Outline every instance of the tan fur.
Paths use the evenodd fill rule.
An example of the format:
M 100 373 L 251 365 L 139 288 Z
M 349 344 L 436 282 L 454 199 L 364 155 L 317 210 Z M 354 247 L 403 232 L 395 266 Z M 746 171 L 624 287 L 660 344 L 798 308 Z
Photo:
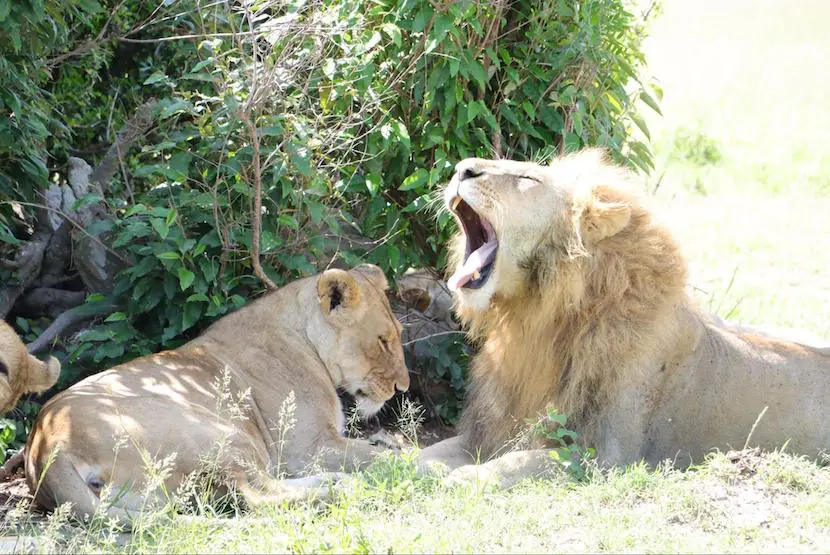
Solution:
M 51 400 L 43 409 L 27 444 L 26 475 L 38 501 L 46 507 L 72 501 L 76 515 L 92 514 L 99 505 L 102 487 L 111 485 L 115 494 L 123 488 L 131 490 L 104 511 L 112 515 L 128 516 L 164 498 L 159 488 L 144 496 L 145 466 L 141 450 L 158 459 L 176 453 L 171 472 L 164 485 L 172 493 L 189 473 L 201 469 L 205 460 L 214 459 L 225 478 L 236 485 L 248 503 L 298 499 L 322 493 L 317 479 L 273 480 L 276 470 L 297 476 L 312 468 L 330 471 L 350 470 L 368 462 L 381 449 L 363 441 L 343 438 L 344 419 L 336 388 L 344 388 L 358 399 L 358 411 L 373 415 L 398 389 L 406 390 L 410 384 L 400 341 L 401 327 L 392 314 L 385 294 L 386 280 L 378 267 L 363 265 L 349 271 L 333 270 L 294 282 L 217 321 L 200 336 L 177 349 L 140 358 L 84 380 Z M 294 410 L 285 416 L 286 401 L 294 393 Z M 234 400 L 222 399 L 222 390 L 232 391 Z M 116 452 L 115 446 L 120 435 L 126 439 Z M 228 388 L 219 386 L 226 377 Z
M 500 245 L 492 275 L 481 289 L 461 289 L 456 296 L 456 309 L 482 348 L 472 363 L 468 404 L 462 416 L 461 438 L 443 447 L 440 443 L 421 452 L 423 460 L 459 461 L 458 450 L 486 458 L 496 455 L 526 422 L 542 415 L 551 406 L 570 416 L 569 423 L 605 464 L 629 463 L 644 459 L 653 465 L 668 457 L 680 465 L 700 461 L 710 449 L 742 448 L 759 413 L 769 406 L 750 443 L 771 449 L 787 443 L 790 450 L 814 456 L 830 444 L 830 349 L 799 344 L 739 330 L 696 311 L 685 293 L 686 265 L 671 235 L 630 191 L 627 172 L 606 163 L 599 152 L 591 150 L 553 161 L 549 168 L 531 163 L 469 159 L 461 162 L 445 196 L 448 205 L 457 194 L 493 225 Z M 466 238 L 460 233 L 452 247 L 451 269 L 461 264 Z M 524 472 L 532 474 L 539 460 L 527 453 Z M 516 454 L 503 467 L 517 473 Z
M 60 374 L 61 366 L 59 361 L 52 356 L 44 363 L 28 353 L 26 347 L 12 328 L 4 321 L 0 320 L 0 414 L 4 414 L 15 406 L 21 396 L 25 393 L 33 392 L 37 393 L 45 391 L 55 384 Z

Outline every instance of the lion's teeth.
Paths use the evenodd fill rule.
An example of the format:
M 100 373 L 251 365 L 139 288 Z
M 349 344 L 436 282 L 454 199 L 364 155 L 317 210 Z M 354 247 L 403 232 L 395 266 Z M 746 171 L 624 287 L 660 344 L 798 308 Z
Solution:
M 476 271 L 473 274 L 473 279 L 476 280 L 480 279 L 481 275 L 480 272 Z
M 461 197 L 457 196 L 452 200 L 451 204 L 451 208 L 454 212 L 456 210 L 461 201 Z

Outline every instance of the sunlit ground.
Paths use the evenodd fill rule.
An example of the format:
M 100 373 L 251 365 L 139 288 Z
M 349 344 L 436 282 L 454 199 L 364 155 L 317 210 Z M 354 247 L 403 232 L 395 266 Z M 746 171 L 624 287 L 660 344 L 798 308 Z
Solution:
M 659 180 L 658 197 L 689 258 L 697 298 L 720 315 L 750 323 L 803 328 L 830 339 L 830 174 L 830 72 L 824 70 L 830 60 L 830 37 L 826 24 L 830 19 L 830 3 L 822 0 L 777 1 L 759 0 L 669 0 L 646 45 L 650 71 L 664 86 L 663 117 L 648 113 L 659 168 L 649 180 L 652 186 Z

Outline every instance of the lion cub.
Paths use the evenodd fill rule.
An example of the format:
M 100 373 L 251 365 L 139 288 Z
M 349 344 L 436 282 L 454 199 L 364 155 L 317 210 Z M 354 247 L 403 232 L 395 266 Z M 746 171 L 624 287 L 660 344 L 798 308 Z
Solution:
M 375 414 L 397 390 L 406 390 L 410 383 L 400 340 L 401 326 L 394 317 L 385 294 L 388 282 L 378 266 L 362 265 L 348 271 L 334 269 L 289 284 L 220 319 L 198 337 L 180 348 L 137 359 L 86 379 L 54 398 L 44 407 L 27 444 L 26 476 L 38 502 L 48 508 L 70 501 L 77 517 L 91 514 L 97 509 L 111 516 L 127 516 L 163 500 L 163 491 L 174 492 L 188 475 L 201 471 L 206 461 L 214 461 L 224 478 L 251 504 L 298 499 L 320 494 L 319 477 L 277 481 L 271 474 L 279 470 L 295 476 L 316 462 L 324 471 L 353 470 L 383 450 L 365 441 L 343 438 L 344 420 L 336 389 L 343 388 L 356 398 L 358 411 L 365 416 Z M 162 459 L 174 455 L 163 487 L 145 488 L 146 458 Z M 105 486 L 115 494 L 101 508 Z

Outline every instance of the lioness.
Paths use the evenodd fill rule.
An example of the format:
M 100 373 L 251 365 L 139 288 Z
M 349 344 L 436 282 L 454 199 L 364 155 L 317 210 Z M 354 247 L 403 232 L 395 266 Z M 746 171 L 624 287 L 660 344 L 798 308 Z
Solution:
M 731 326 L 696 310 L 686 293 L 686 265 L 671 234 L 628 191 L 629 173 L 605 162 L 601 151 L 591 150 L 554 160 L 549 166 L 501 160 L 465 159 L 444 191 L 445 203 L 461 227 L 452 248 L 448 285 L 455 291 L 456 310 L 482 348 L 472 361 L 468 403 L 461 420 L 461 434 L 420 452 L 423 461 L 441 461 L 451 467 L 470 463 L 472 455 L 488 459 L 499 452 L 527 419 L 535 419 L 551 406 L 570 416 L 569 423 L 604 464 L 631 463 L 643 459 L 652 464 L 671 458 L 678 466 L 700 461 L 710 449 L 742 448 L 760 414 L 766 409 L 749 442 L 770 450 L 786 444 L 788 450 L 813 456 L 830 446 L 830 348 L 783 340 L 757 331 Z M 542 449 L 511 453 L 480 468 L 467 468 L 456 473 L 494 473 L 505 484 L 540 469 L 551 457 Z
M 4 321 L 0 319 L 0 414 L 4 414 L 15 406 L 21 396 L 25 393 L 40 393 L 52 387 L 56 382 L 60 374 L 61 368 L 60 362 L 52 356 L 47 362 L 43 362 L 28 353 L 25 346 L 12 328 Z
M 349 271 L 334 269 L 289 284 L 218 320 L 200 336 L 177 349 L 140 358 L 79 382 L 50 401 L 41 411 L 26 448 L 26 476 L 38 502 L 48 508 L 70 501 L 77 517 L 95 512 L 104 486 L 111 485 L 116 499 L 103 508 L 109 515 L 127 517 L 163 496 L 158 489 L 145 497 L 142 493 L 147 455 L 162 458 L 176 453 L 165 486 L 172 493 L 187 475 L 200 470 L 207 459 L 213 459 L 227 480 L 234 484 L 248 504 L 296 499 L 318 493 L 315 479 L 274 480 L 269 473 L 278 467 L 296 475 L 315 459 L 324 470 L 353 469 L 383 449 L 364 441 L 344 438 L 344 419 L 336 388 L 343 388 L 356 398 L 359 413 L 374 415 L 397 390 L 407 390 L 409 378 L 400 341 L 401 326 L 393 316 L 385 292 L 387 281 L 377 266 L 363 264 Z M 114 449 L 119 436 L 125 437 L 119 450 Z

